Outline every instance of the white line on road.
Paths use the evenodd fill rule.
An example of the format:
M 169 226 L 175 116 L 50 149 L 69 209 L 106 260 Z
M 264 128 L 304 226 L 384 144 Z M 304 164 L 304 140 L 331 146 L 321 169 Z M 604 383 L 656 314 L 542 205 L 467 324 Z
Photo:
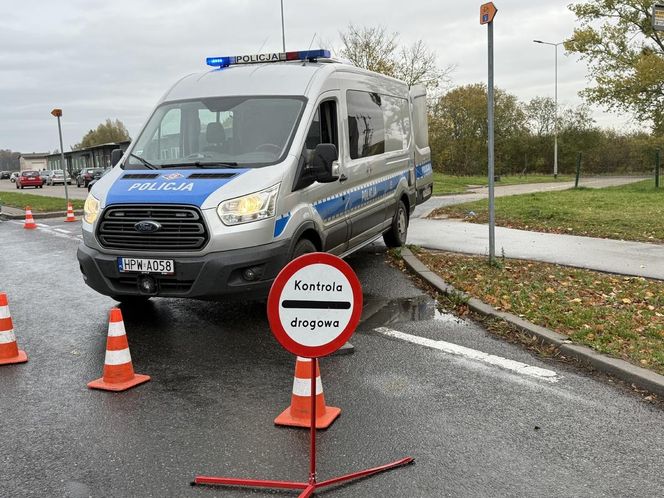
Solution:
M 541 368 L 529 365 L 524 363 L 493 355 L 447 342 L 434 340 L 418 336 L 408 334 L 395 330 L 384 327 L 375 328 L 374 331 L 386 336 L 442 351 L 446 353 L 451 354 L 486 363 L 506 369 L 518 374 L 534 377 L 550 382 L 557 382 L 558 378 L 557 373 L 551 370 Z
M 76 235 L 71 232 L 64 229 L 55 228 L 43 223 L 37 223 L 37 231 L 50 234 L 50 235 L 71 240 L 82 241 L 82 235 Z M 10 220 L 9 222 L 13 224 L 21 226 L 23 222 L 16 220 Z

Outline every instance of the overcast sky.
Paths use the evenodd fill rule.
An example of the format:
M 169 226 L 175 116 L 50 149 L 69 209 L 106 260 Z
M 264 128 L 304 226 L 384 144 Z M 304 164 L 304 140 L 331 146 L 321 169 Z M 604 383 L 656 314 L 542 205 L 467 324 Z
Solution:
M 63 0 L 55 2 L 21 0 L 0 15 L 0 147 L 26 152 L 58 149 L 57 125 L 49 113 L 54 106 L 63 108 L 63 130 L 65 149 L 79 141 L 84 133 L 107 118 L 123 120 L 133 138 L 160 96 L 179 76 L 206 69 L 205 56 L 276 51 L 281 50 L 280 0 Z M 486 27 L 479 25 L 479 1 L 459 0 L 332 0 L 284 0 L 287 50 L 307 49 L 314 35 L 338 45 L 338 32 L 351 23 L 362 26 L 384 25 L 390 31 L 398 31 L 404 44 L 421 39 L 438 54 L 439 64 L 457 66 L 452 76 L 454 85 L 486 81 Z M 533 44 L 532 40 L 561 41 L 572 33 L 575 19 L 566 6 L 571 0 L 497 0 L 498 13 L 495 24 L 496 48 L 496 85 L 526 100 L 538 95 L 554 97 L 554 47 Z M 572 56 L 564 56 L 562 46 L 559 61 L 559 104 L 571 106 L 580 102 L 577 92 L 587 85 L 585 65 Z M 627 117 L 595 111 L 599 125 L 621 128 L 635 126 Z

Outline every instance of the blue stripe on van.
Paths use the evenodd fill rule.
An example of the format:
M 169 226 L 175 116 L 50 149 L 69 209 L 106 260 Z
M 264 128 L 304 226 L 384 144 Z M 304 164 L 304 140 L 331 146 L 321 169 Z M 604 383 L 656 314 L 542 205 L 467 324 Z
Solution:
M 419 165 L 417 165 L 415 170 L 416 172 L 416 178 L 421 178 L 425 176 L 431 175 L 433 171 L 432 168 L 432 164 L 430 160 Z
M 125 171 L 111 186 L 107 194 L 106 205 L 126 203 L 137 204 L 161 204 L 166 203 L 194 205 L 200 207 L 210 195 L 231 181 L 249 170 L 245 169 L 186 169 L 174 170 L 169 169 L 165 170 L 147 170 Z M 155 178 L 136 178 L 137 173 L 153 176 Z M 208 178 L 199 178 L 203 174 L 207 174 Z M 214 178 L 214 174 L 219 174 L 219 178 Z M 190 178 L 193 174 L 195 178 Z
M 274 233 L 274 238 L 278 237 L 282 233 L 286 226 L 291 216 L 291 215 L 290 211 L 289 213 L 282 215 L 278 218 L 277 218 L 275 222 Z
M 358 209 L 370 203 L 380 199 L 394 192 L 402 178 L 408 180 L 409 171 L 405 171 L 396 175 L 365 184 L 355 188 L 315 202 L 313 206 L 316 210 L 323 220 L 327 221 L 341 216 Z

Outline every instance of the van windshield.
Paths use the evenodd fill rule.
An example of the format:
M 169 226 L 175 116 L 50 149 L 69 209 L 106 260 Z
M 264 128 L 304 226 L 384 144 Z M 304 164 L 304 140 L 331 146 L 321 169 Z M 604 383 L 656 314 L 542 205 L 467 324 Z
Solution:
M 304 97 L 220 97 L 165 103 L 157 108 L 134 145 L 126 165 L 141 167 L 146 162 L 153 167 L 164 167 L 212 165 L 246 167 L 259 167 L 277 163 L 286 155 L 305 104 Z

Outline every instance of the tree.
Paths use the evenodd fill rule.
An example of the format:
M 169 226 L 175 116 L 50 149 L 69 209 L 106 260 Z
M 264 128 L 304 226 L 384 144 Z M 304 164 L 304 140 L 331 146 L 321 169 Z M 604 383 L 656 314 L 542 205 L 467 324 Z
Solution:
M 487 88 L 485 84 L 473 84 L 455 88 L 440 98 L 433 107 L 430 117 L 430 139 L 434 166 L 448 173 L 485 175 L 487 171 Z M 526 115 L 522 105 L 515 96 L 496 88 L 494 115 L 496 147 L 496 171 L 505 173 L 518 170 L 525 152 L 524 143 L 528 132 Z
M 589 65 L 590 77 L 595 80 L 596 85 L 581 92 L 588 102 L 603 105 L 611 110 L 633 112 L 639 120 L 651 122 L 655 131 L 664 134 L 664 33 L 655 31 L 652 26 L 652 0 L 588 0 L 570 5 L 580 24 L 571 38 L 564 43 L 568 51 L 578 53 Z
M 108 119 L 103 123 L 99 124 L 95 130 L 90 130 L 85 134 L 80 143 L 72 146 L 72 150 L 76 150 L 96 145 L 130 140 L 130 137 L 124 124 L 118 118 L 114 121 Z
M 428 48 L 421 39 L 409 46 L 399 44 L 399 34 L 395 32 L 389 33 L 384 26 L 372 27 L 358 27 L 350 23 L 347 31 L 339 33 L 343 46 L 338 53 L 356 66 L 403 80 L 410 86 L 418 84 L 423 84 L 432 95 L 439 89 L 449 83 L 453 65 L 442 68 L 438 67 L 436 53 Z
M 529 126 L 532 132 L 539 136 L 546 136 L 552 134 L 555 128 L 556 112 L 556 105 L 554 100 L 549 97 L 535 97 L 528 102 L 524 107 L 526 113 Z

